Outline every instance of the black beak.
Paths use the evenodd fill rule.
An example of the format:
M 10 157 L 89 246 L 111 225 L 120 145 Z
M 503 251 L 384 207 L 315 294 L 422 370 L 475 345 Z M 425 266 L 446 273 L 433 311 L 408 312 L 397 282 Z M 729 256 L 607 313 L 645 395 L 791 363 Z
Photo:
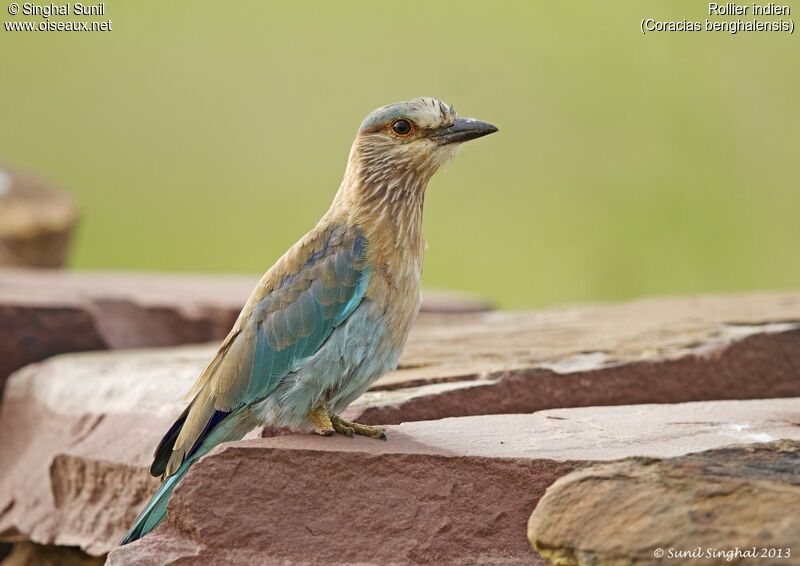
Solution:
M 498 131 L 497 127 L 489 123 L 470 118 L 456 118 L 455 122 L 450 126 L 446 128 L 442 128 L 432 133 L 430 138 L 440 144 L 444 144 L 459 143 L 485 136 Z

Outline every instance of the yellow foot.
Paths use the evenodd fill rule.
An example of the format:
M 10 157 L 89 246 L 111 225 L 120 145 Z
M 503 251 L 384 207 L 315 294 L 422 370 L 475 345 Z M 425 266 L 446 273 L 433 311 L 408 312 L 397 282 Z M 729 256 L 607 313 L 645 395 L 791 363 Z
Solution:
M 324 436 L 330 436 L 334 434 L 334 430 L 331 419 L 328 414 L 326 407 L 322 406 L 313 410 L 308 414 L 308 418 L 311 420 L 313 427 L 313 433 Z
M 337 432 L 351 437 L 355 434 L 362 435 L 383 440 L 387 439 L 384 428 L 377 426 L 365 425 L 353 422 L 346 421 L 337 416 L 333 416 L 329 418 L 333 429 Z

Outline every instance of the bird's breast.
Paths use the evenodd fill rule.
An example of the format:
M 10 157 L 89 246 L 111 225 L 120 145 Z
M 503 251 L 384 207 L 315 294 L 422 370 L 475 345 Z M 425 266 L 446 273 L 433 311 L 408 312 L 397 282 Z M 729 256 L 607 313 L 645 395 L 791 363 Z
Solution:
M 373 268 L 372 274 L 366 294 L 366 298 L 374 305 L 376 314 L 382 318 L 387 330 L 386 336 L 392 348 L 401 349 L 405 343 L 412 324 L 418 313 L 420 305 L 420 296 L 421 262 L 397 262 L 385 261 Z

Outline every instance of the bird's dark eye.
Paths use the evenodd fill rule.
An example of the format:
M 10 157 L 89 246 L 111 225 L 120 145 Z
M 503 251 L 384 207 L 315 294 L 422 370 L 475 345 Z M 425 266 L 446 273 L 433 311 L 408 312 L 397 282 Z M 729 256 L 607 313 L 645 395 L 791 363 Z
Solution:
M 399 135 L 408 135 L 411 131 L 411 125 L 408 121 L 403 119 L 400 119 L 395 121 L 392 125 L 393 131 Z

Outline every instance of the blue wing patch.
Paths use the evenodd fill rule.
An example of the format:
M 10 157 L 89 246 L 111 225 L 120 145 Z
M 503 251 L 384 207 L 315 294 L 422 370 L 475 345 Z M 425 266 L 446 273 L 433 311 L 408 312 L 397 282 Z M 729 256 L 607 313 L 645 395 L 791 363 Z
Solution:
M 188 448 L 182 447 L 180 465 L 165 478 L 161 488 L 142 512 L 125 538 L 123 544 L 138 538 L 158 524 L 165 516 L 167 503 L 174 487 L 195 459 L 218 443 L 231 438 L 241 438 L 241 412 L 245 405 L 269 396 L 286 376 L 299 368 L 320 349 L 336 327 L 345 322 L 365 297 L 371 272 L 366 260 L 367 240 L 354 228 L 337 227 L 329 230 L 322 245 L 310 252 L 308 258 L 297 271 L 284 277 L 279 285 L 257 304 L 244 327 L 233 339 L 225 344 L 209 367 L 221 378 L 208 387 L 215 387 L 214 396 L 197 396 L 176 421 L 158 445 L 150 472 L 154 475 L 165 475 L 175 452 L 179 436 L 195 410 L 206 416 L 192 425 L 201 427 Z
M 366 262 L 367 240 L 354 229 L 334 228 L 328 235 L 322 248 L 313 252 L 300 270 L 284 279 L 281 284 L 256 306 L 253 315 L 253 322 L 256 326 L 256 339 L 250 386 L 243 396 L 243 403 L 266 397 L 272 393 L 284 377 L 302 365 L 304 361 L 316 353 L 334 329 L 348 318 L 364 298 L 371 271 Z

